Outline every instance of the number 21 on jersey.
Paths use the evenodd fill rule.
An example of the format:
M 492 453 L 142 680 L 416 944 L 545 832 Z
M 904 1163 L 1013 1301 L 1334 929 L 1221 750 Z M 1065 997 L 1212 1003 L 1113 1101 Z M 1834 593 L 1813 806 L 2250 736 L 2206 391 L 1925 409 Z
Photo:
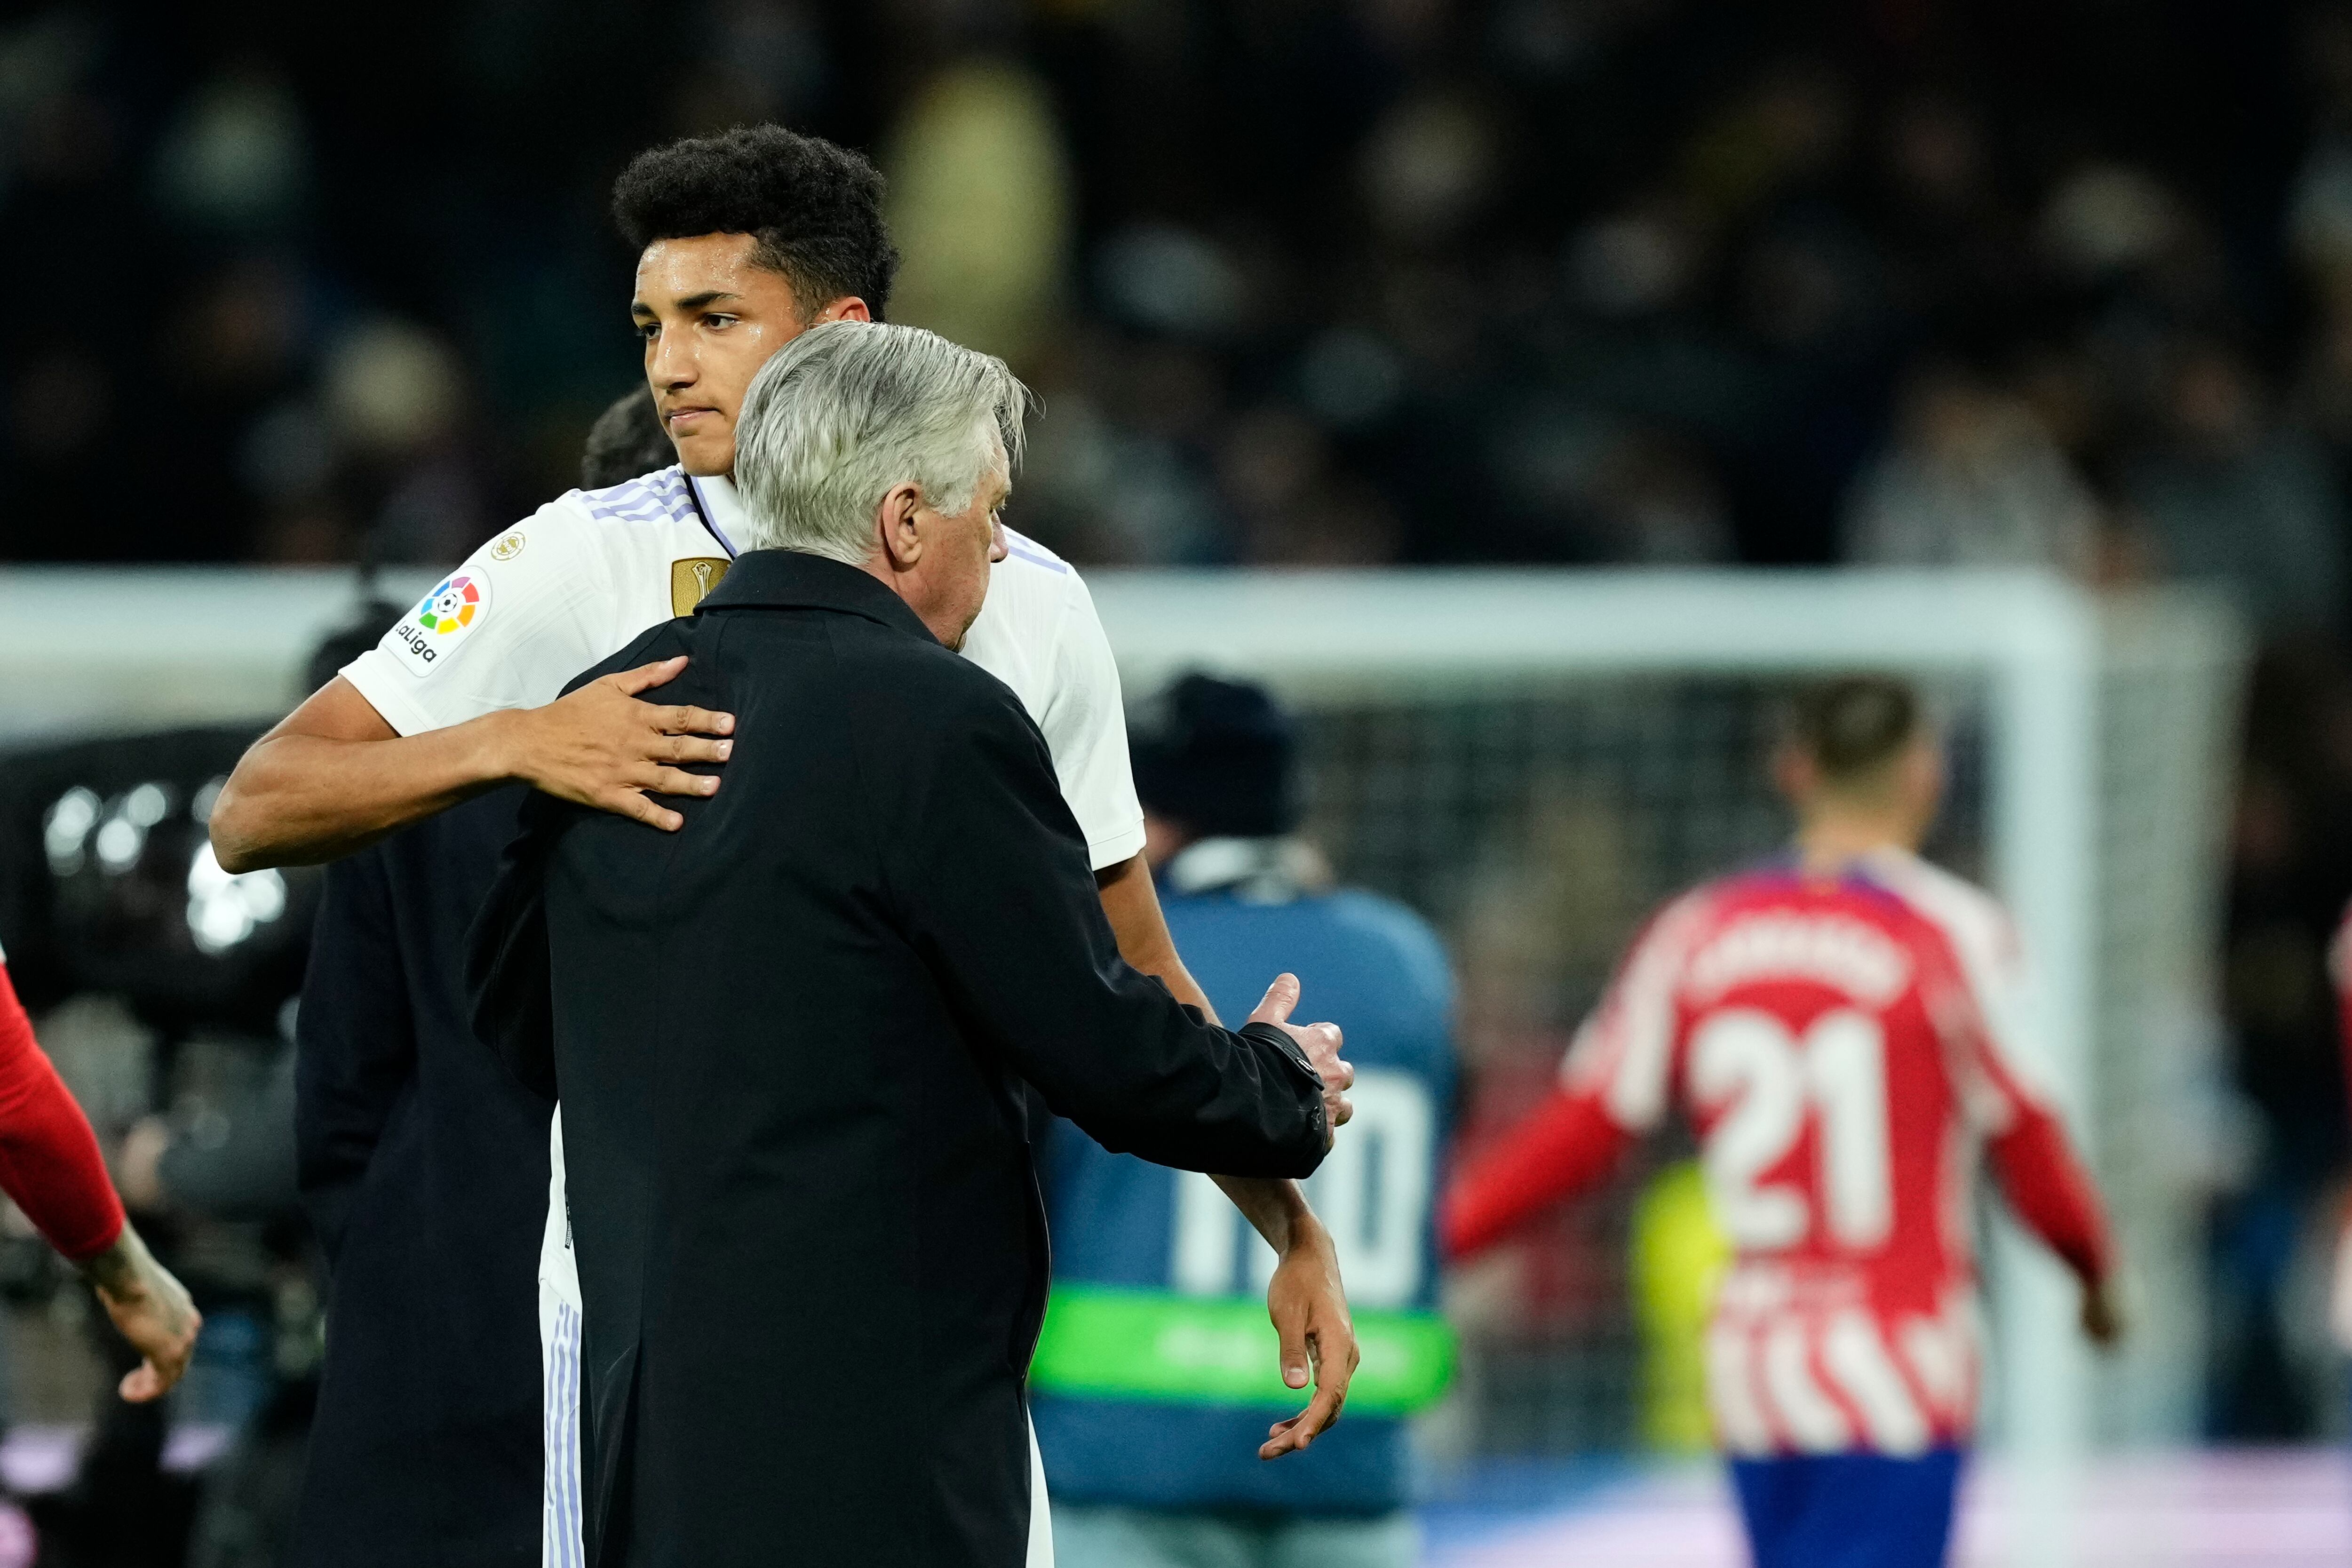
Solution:
M 1800 1033 L 1770 1012 L 1734 1006 L 1706 1016 L 1691 1036 L 1687 1071 L 1692 1099 L 1711 1121 L 1703 1143 L 1702 1164 L 1719 1222 L 1735 1243 L 1747 1249 L 1775 1250 L 1802 1243 L 1824 1221 L 1830 1237 L 1840 1246 L 1866 1249 L 1886 1239 L 1892 1219 L 1885 1031 L 1876 1017 L 1845 1006 L 1822 1013 Z M 1814 1169 L 1790 1179 L 1768 1180 L 1795 1149 L 1809 1125 L 1814 1130 Z

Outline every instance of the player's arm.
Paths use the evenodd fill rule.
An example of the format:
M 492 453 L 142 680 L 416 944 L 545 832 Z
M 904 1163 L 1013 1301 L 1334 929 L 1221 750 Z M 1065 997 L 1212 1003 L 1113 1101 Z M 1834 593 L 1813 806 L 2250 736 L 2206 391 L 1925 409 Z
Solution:
M 2019 1107 L 2008 1130 L 1990 1141 L 1988 1147 L 1991 1167 L 2010 1204 L 2022 1221 L 2075 1273 L 2083 1287 L 2081 1321 L 2087 1336 L 2103 1346 L 2121 1338 L 2121 1319 L 2112 1292 L 2112 1243 L 2096 1189 L 2055 1112 L 2036 1103 Z
M 1055 655 L 1058 678 L 1042 726 L 1054 756 L 1058 783 L 1087 836 L 1100 896 L 1122 957 L 1138 971 L 1157 977 L 1179 1001 L 1197 1007 L 1213 1023 L 1218 1015 L 1181 960 L 1166 923 L 1141 846 L 1141 808 L 1135 796 L 1117 666 L 1088 592 L 1073 571 Z M 1303 1389 L 1315 1379 L 1316 1396 L 1302 1415 L 1275 1426 L 1259 1454 L 1268 1459 L 1304 1447 L 1338 1418 L 1360 1356 L 1333 1242 L 1295 1180 L 1215 1175 L 1212 1178 L 1276 1253 L 1278 1262 L 1267 1291 L 1268 1312 L 1278 1334 L 1280 1364 L 1287 1386 Z
M 92 1284 L 115 1325 L 144 1359 L 121 1383 L 121 1396 L 133 1401 L 152 1400 L 169 1389 L 184 1373 L 201 1321 L 184 1287 L 153 1258 L 123 1213 L 89 1122 L 41 1049 L 4 965 L 0 967 L 0 1185 L 48 1242 Z
M 1440 1245 L 1448 1258 L 1466 1258 L 1496 1243 L 1543 1209 L 1591 1188 L 1607 1177 L 1634 1137 L 1611 1119 L 1599 1091 L 1561 1087 L 1502 1138 L 1468 1161 L 1445 1189 L 1439 1214 Z
M 1302 1390 L 1315 1378 L 1317 1394 L 1307 1411 L 1275 1426 L 1259 1455 L 1269 1459 L 1307 1446 L 1339 1417 L 1360 1355 L 1333 1241 L 1296 1180 L 1218 1175 L 1212 1178 L 1274 1251 L 1279 1261 L 1268 1287 L 1268 1314 L 1278 1334 L 1281 1368 L 1287 1386 Z M 1098 890 L 1122 957 L 1139 972 L 1158 977 L 1179 1001 L 1198 1007 L 1213 1023 L 1219 1020 L 1207 997 L 1183 963 L 1166 922 L 1145 857 L 1140 854 L 1096 873 Z
M 733 716 L 687 706 L 640 702 L 635 695 L 674 679 L 686 666 L 682 657 L 607 677 L 543 707 L 491 711 L 454 725 L 401 736 L 349 679 L 338 675 L 253 745 L 236 767 L 215 808 L 210 833 L 217 859 L 231 872 L 331 860 L 502 783 L 519 780 L 551 795 L 676 831 L 683 817 L 648 797 L 653 794 L 705 795 L 716 792 L 718 778 L 684 772 L 681 763 L 725 761 Z
M 1692 895 L 1667 907 L 1636 939 L 1596 1011 L 1580 1030 L 1562 1067 L 1559 1085 L 1539 1107 L 1492 1145 L 1465 1163 L 1441 1199 L 1438 1224 L 1441 1248 L 1450 1257 L 1463 1258 L 1492 1245 L 1546 1206 L 1588 1190 L 1607 1177 L 1629 1145 L 1664 1117 L 1676 1027 L 1675 999 L 1689 937 L 1706 910 L 1702 895 Z
M 2119 1340 L 2123 1327 L 2113 1292 L 2113 1245 L 2097 1190 L 2045 1087 L 2048 1076 L 2033 1030 L 2028 967 L 2014 931 L 1995 912 L 1969 909 L 1943 923 L 1976 1013 L 1966 1040 L 1966 1088 L 1970 1115 L 1986 1134 L 1989 1163 L 2003 1194 L 2019 1218 L 2075 1273 L 2082 1286 L 2081 1322 L 2087 1336 L 2103 1346 Z
M 647 795 L 709 794 L 719 781 L 681 772 L 678 763 L 724 760 L 731 717 L 635 700 L 684 668 L 682 658 L 620 672 L 560 697 L 576 675 L 603 662 L 645 628 L 628 625 L 605 534 L 575 509 L 557 501 L 472 558 L 247 752 L 219 798 L 210 827 L 216 858 L 231 872 L 334 858 L 503 782 L 520 780 L 550 794 L 675 831 L 682 818 Z

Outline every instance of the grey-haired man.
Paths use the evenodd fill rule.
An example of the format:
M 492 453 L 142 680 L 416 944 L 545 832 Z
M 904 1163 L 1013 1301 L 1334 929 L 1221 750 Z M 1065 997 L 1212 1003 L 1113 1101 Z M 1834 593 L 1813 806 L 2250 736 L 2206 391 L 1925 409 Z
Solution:
M 687 697 L 740 716 L 726 791 L 678 798 L 684 830 L 669 838 L 613 816 L 538 796 L 475 934 L 477 1027 L 529 1079 L 560 1089 L 584 1322 L 584 1537 L 598 1568 L 811 1562 L 1012 1567 L 1052 1562 L 1023 1382 L 1045 1300 L 1046 1257 L 1021 1083 L 1109 1146 L 1189 1168 L 1277 1178 L 1308 1174 L 1349 1112 L 1336 1028 L 1288 1025 L 1297 984 L 1282 975 L 1238 1035 L 1211 1024 L 1122 962 L 1040 731 L 1005 685 L 954 654 L 985 598 L 1026 395 L 1000 363 L 914 329 L 844 321 L 809 330 L 769 361 L 746 393 L 737 432 L 750 548 L 695 614 L 653 630 L 604 668 L 687 655 Z

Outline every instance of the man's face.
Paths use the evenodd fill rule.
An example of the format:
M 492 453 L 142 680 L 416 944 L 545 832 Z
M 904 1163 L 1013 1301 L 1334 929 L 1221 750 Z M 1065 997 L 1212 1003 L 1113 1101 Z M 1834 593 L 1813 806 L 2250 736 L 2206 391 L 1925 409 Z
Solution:
M 866 305 L 854 298 L 835 301 L 813 317 L 805 315 L 788 279 L 755 261 L 756 237 L 744 234 L 714 234 L 654 241 L 638 260 L 631 314 L 645 342 L 645 367 L 659 416 L 688 472 L 701 476 L 726 475 L 733 468 L 736 417 L 750 380 L 772 353 L 810 326 L 827 320 L 866 317 Z
M 960 649 L 967 632 L 980 613 L 988 592 L 991 566 L 1008 552 L 998 515 L 1010 491 L 1007 475 L 1001 458 L 978 486 L 968 507 L 952 514 L 919 505 L 912 521 L 922 543 L 919 559 L 905 571 L 899 590 L 940 642 Z
M 999 515 L 1009 496 L 1009 479 L 1000 459 L 975 491 L 971 503 L 961 513 L 942 515 L 942 592 L 950 603 L 950 616 L 958 631 L 948 646 L 961 649 L 965 635 L 985 604 L 992 564 L 1009 553 Z

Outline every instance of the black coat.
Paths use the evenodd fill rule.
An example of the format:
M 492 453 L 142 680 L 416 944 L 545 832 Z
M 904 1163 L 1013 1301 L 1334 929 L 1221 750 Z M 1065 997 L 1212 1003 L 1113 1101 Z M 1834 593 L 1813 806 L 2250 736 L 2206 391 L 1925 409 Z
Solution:
M 289 1563 L 296 1568 L 535 1568 L 539 1561 L 542 1432 L 535 1280 L 548 1193 L 550 1102 L 521 1089 L 473 1035 L 464 984 L 465 934 L 516 828 L 520 787 L 478 797 L 329 868 L 298 1020 L 295 1126 L 301 1194 L 331 1266 L 326 1356 Z
M 1327 1137 L 1316 1075 L 1278 1030 L 1212 1026 L 1120 960 L 1042 735 L 1004 685 L 940 645 L 902 601 L 866 573 L 805 554 L 746 553 L 692 617 L 656 628 L 582 679 L 686 653 L 688 671 L 655 697 L 735 712 L 737 744 L 714 797 L 684 801 L 677 835 L 537 796 L 473 938 L 478 1029 L 529 1077 L 551 1071 L 562 1090 L 572 1220 L 585 1304 L 584 1503 L 591 1563 L 601 1568 L 713 1568 L 788 1562 L 879 1568 L 1013 1568 L 1024 1561 L 1030 1508 L 1024 1381 L 1046 1295 L 1048 1260 L 1021 1080 L 1108 1146 L 1196 1170 L 1301 1177 L 1318 1164 Z

